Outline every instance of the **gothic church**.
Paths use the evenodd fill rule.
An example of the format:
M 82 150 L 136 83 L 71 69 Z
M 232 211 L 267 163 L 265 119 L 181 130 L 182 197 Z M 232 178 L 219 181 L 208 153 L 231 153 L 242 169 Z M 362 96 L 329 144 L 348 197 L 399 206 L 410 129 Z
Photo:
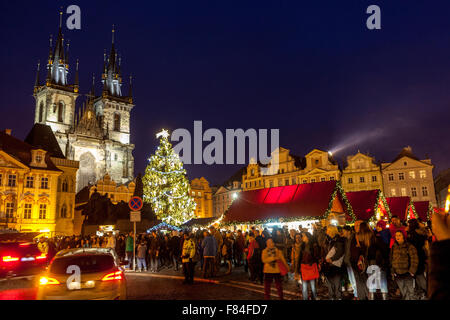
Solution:
M 134 145 L 130 143 L 130 113 L 133 107 L 131 76 L 128 96 L 122 95 L 121 59 L 118 59 L 114 44 L 114 29 L 112 37 L 112 45 L 108 60 L 105 52 L 102 79 L 103 90 L 100 96 L 95 95 L 95 79 L 88 97 L 81 110 L 76 111 L 76 101 L 79 96 L 78 60 L 76 66 L 74 83 L 70 85 L 68 80 L 69 68 L 69 44 L 64 45 L 64 39 L 60 22 L 58 37 L 53 48 L 51 37 L 45 82 L 41 84 L 39 73 L 39 64 L 34 88 L 35 108 L 35 123 L 45 124 L 51 127 L 64 154 L 68 159 L 79 161 L 79 169 L 77 175 L 77 192 L 89 184 L 93 184 L 107 174 L 117 183 L 126 183 L 134 179 L 134 159 L 132 153 Z

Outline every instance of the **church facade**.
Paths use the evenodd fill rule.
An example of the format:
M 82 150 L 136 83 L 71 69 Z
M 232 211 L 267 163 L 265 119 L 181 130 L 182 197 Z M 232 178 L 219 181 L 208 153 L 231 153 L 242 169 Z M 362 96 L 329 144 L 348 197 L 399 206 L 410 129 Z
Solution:
M 50 126 L 56 137 L 59 145 L 67 159 L 79 161 L 79 169 L 77 175 L 77 192 L 87 185 L 91 185 L 100 180 L 107 174 L 118 184 L 126 183 L 134 179 L 134 159 L 132 153 L 134 146 L 130 140 L 130 113 L 134 106 L 132 97 L 131 76 L 129 87 L 129 95 L 123 96 L 122 91 L 121 60 L 117 54 L 114 42 L 114 29 L 109 59 L 104 53 L 104 62 L 101 80 L 103 89 L 100 95 L 96 97 L 95 88 L 95 79 L 93 79 L 92 88 L 82 108 L 76 109 L 76 102 L 80 95 L 79 88 L 78 60 L 76 66 L 74 83 L 70 84 L 68 80 L 69 68 L 69 45 L 64 46 L 64 39 L 60 25 L 58 37 L 54 46 L 51 38 L 45 82 L 41 84 L 39 72 L 40 68 L 39 64 L 33 95 L 35 99 L 35 117 L 34 122 Z

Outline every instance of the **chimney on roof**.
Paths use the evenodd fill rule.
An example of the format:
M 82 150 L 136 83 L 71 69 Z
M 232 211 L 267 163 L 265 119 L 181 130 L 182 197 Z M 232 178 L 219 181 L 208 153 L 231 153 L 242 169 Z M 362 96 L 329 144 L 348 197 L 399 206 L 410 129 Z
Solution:
M 5 129 L 5 133 L 8 135 L 11 135 L 12 129 Z

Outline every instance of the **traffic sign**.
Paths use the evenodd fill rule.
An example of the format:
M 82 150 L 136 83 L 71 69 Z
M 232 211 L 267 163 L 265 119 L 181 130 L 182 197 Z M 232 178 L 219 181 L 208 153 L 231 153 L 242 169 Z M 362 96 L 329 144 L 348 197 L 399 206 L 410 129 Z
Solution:
M 130 222 L 141 222 L 141 212 L 139 211 L 131 211 L 130 214 Z
M 142 209 L 143 205 L 143 203 L 142 198 L 141 198 L 137 196 L 134 196 L 130 199 L 129 204 L 129 208 L 133 211 L 138 211 Z

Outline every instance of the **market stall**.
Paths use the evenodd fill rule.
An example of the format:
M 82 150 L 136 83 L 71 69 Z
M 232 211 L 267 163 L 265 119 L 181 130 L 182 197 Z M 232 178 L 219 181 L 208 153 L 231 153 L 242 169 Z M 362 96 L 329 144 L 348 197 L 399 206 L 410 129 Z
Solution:
M 329 219 L 331 223 L 338 225 L 343 225 L 349 221 L 355 221 L 355 217 L 349 202 L 339 182 L 335 181 L 322 182 L 303 184 L 269 188 L 240 192 L 238 200 L 237 198 L 223 216 L 222 225 L 227 226 L 236 226 L 243 230 L 248 229 L 251 225 L 269 226 L 285 226 L 296 229 L 300 226 L 311 230 L 312 224 L 324 219 Z
M 381 190 L 375 188 L 375 190 L 348 192 L 347 191 L 346 196 L 353 210 L 353 212 L 358 220 L 373 222 L 380 220 L 380 219 L 389 220 L 391 216 L 390 209 L 386 200 Z
M 168 224 L 165 222 L 161 222 L 152 227 L 147 230 L 147 233 L 157 232 L 161 232 L 165 233 L 173 231 L 181 231 L 181 228 Z
M 413 202 L 413 215 L 410 217 L 413 218 L 419 219 L 424 222 L 425 222 L 430 220 L 433 211 L 433 207 L 429 201 L 417 201 Z

